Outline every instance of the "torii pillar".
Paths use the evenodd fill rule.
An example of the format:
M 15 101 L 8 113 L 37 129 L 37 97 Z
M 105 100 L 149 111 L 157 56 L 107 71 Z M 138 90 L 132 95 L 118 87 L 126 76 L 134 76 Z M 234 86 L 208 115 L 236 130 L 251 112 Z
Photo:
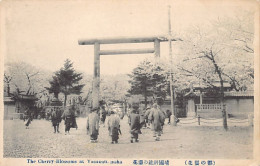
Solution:
M 147 37 L 133 38 L 129 38 L 123 37 L 125 38 L 117 38 L 97 39 L 83 39 L 78 41 L 79 46 L 80 45 L 94 45 L 94 74 L 93 83 L 92 88 L 93 86 L 92 93 L 92 101 L 93 99 L 92 107 L 99 107 L 100 95 L 100 55 L 105 55 L 126 54 L 141 54 L 154 53 L 156 58 L 160 57 L 160 42 L 163 42 L 168 41 L 167 37 Z M 127 50 L 129 49 L 119 50 L 100 50 L 100 44 L 110 44 L 131 43 L 146 43 L 149 42 L 154 42 L 154 48 L 138 49 L 133 49 Z M 177 40 L 173 39 L 171 40 L 175 41 Z
M 99 107 L 99 106 L 100 97 L 99 99 L 100 94 L 99 96 L 100 86 L 100 53 L 99 55 L 100 48 L 100 44 L 97 42 L 95 42 L 94 47 L 94 73 L 92 89 L 92 101 L 93 101 L 92 105 L 93 109 L 95 107 Z

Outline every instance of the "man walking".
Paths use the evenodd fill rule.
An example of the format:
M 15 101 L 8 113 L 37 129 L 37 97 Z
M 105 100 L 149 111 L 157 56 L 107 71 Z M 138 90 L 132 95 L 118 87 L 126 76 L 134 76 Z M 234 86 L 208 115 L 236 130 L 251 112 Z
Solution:
M 30 111 L 28 107 L 25 111 L 24 116 L 25 114 L 24 119 L 24 123 L 26 127 L 26 129 L 29 129 L 29 124 L 30 126 L 31 122 L 33 120 L 32 116 L 33 117 L 31 112 Z
M 157 103 L 155 103 L 152 108 L 148 118 L 150 123 L 152 123 L 152 124 L 154 131 L 154 137 L 156 137 L 155 140 L 158 141 L 160 140 L 161 133 L 162 131 L 162 125 L 164 122 L 164 116 L 162 112 L 160 111 L 158 106 Z
M 97 140 L 99 133 L 99 116 L 97 112 L 99 111 L 99 108 L 95 107 L 97 108 L 93 108 L 87 118 L 87 123 L 86 128 L 87 130 L 87 134 L 90 135 L 90 142 L 92 143 L 96 143 L 97 141 Z
M 141 127 L 140 121 L 139 108 L 139 104 L 137 103 L 133 103 L 132 106 L 132 111 L 129 116 L 129 123 L 130 127 L 131 139 L 130 141 L 132 144 L 135 139 L 135 142 L 139 142 L 138 138 L 138 134 L 142 132 L 140 131 Z
M 147 126 L 145 127 L 150 128 L 150 124 L 148 118 L 151 111 L 151 107 L 147 107 L 145 111 L 145 114 L 144 115 Z
M 105 109 L 105 107 L 103 104 L 101 107 L 101 121 L 103 125 L 104 128 L 105 126 L 105 122 L 107 113 Z
M 72 106 L 68 106 L 67 109 L 66 107 L 62 116 L 62 120 L 63 118 L 65 122 L 65 135 L 69 134 L 70 129 L 73 125 L 75 117 L 75 114 L 73 109 Z
M 110 143 L 115 144 L 113 143 L 118 143 L 119 135 L 120 133 L 121 135 L 120 124 L 120 119 L 118 115 L 114 113 L 114 112 L 112 109 L 110 117 L 108 119 L 108 125 L 109 135 L 111 136 L 112 140 L 112 142 Z
M 142 104 L 139 110 L 140 120 L 141 128 L 146 128 L 147 127 L 146 124 L 146 120 L 145 115 L 146 109 L 144 104 Z
M 57 133 L 55 132 L 59 133 L 59 124 L 61 121 L 61 112 L 60 108 L 55 108 L 55 106 L 53 110 L 52 108 L 51 114 L 51 118 L 52 124 L 54 128 L 54 133 Z

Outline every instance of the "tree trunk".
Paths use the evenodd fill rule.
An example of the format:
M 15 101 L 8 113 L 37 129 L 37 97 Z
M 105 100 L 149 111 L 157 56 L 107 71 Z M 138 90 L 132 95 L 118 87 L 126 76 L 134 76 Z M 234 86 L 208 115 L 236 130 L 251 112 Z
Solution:
M 220 70 L 220 69 L 216 63 L 212 52 L 211 53 L 212 61 L 214 65 L 215 69 L 215 70 L 217 73 L 219 77 L 221 86 L 220 89 L 221 96 L 220 97 L 220 101 L 222 108 L 223 124 L 224 129 L 227 131 L 228 127 L 227 126 L 226 109 L 225 105 L 224 104 L 224 88 L 222 74 Z
M 220 103 L 222 107 L 222 112 L 223 122 L 223 126 L 226 131 L 228 129 L 227 124 L 227 119 L 226 106 L 224 104 L 224 85 L 222 75 L 220 70 L 214 59 L 215 58 L 212 58 L 214 65 L 220 81 Z
M 222 108 L 223 123 L 223 126 L 226 131 L 228 129 L 227 125 L 226 110 L 226 106 L 224 104 L 224 91 L 223 80 L 221 76 L 221 73 L 219 73 L 220 83 L 221 83 L 221 87 L 220 91 L 221 91 L 220 101 Z
M 67 98 L 67 94 L 64 94 L 64 106 L 66 107 Z
M 7 87 L 7 94 L 9 98 L 10 96 L 10 86 L 8 82 Z

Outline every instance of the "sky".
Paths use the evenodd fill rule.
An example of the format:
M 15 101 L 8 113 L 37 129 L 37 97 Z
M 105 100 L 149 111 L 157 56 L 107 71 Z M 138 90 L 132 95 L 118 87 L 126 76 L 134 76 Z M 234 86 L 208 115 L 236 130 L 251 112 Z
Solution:
M 78 40 L 83 38 L 85 39 L 128 36 L 126 37 L 154 36 L 167 35 L 168 31 L 168 5 L 171 5 L 171 14 L 172 32 L 174 37 L 178 37 L 187 32 L 192 26 L 201 25 L 206 22 L 220 17 L 233 16 L 238 8 L 252 7 L 252 4 L 245 1 L 206 1 L 186 0 L 182 1 L 136 0 L 105 0 L 96 1 L 88 0 L 66 0 L 46 1 L 38 0 L 8 1 L 1 5 L 5 10 L 1 11 L 2 32 L 5 32 L 2 36 L 4 43 L 4 62 L 21 61 L 26 62 L 49 71 L 55 71 L 59 69 L 67 58 L 74 62 L 74 68 L 88 74 L 93 74 L 94 46 L 78 45 Z M 101 56 L 101 74 L 123 74 L 130 73 L 143 59 L 153 56 L 153 54 L 141 55 L 107 55 Z M 143 44 L 101 45 L 101 49 L 111 49 L 152 48 L 154 43 L 147 43 Z M 168 55 L 168 43 L 161 43 L 161 56 L 165 59 Z M 178 59 L 179 54 L 178 43 L 173 42 L 174 59 Z

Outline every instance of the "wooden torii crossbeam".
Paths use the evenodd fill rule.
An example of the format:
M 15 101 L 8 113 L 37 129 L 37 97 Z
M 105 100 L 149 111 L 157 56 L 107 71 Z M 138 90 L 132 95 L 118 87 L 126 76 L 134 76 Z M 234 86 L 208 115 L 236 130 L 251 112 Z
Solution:
M 141 54 L 154 53 L 156 57 L 160 57 L 160 42 L 165 42 L 170 40 L 172 41 L 176 41 L 180 39 L 172 39 L 174 38 L 169 39 L 168 37 L 161 36 L 159 37 L 124 37 L 114 38 L 94 39 L 80 39 L 78 42 L 79 45 L 94 45 L 94 74 L 93 83 L 92 98 L 93 100 L 92 107 L 98 107 L 100 98 L 99 99 L 100 83 L 100 55 L 105 55 L 126 54 Z M 112 44 L 133 43 L 147 43 L 150 42 L 154 42 L 154 48 L 137 49 L 133 49 L 113 50 L 100 50 L 100 44 Z

